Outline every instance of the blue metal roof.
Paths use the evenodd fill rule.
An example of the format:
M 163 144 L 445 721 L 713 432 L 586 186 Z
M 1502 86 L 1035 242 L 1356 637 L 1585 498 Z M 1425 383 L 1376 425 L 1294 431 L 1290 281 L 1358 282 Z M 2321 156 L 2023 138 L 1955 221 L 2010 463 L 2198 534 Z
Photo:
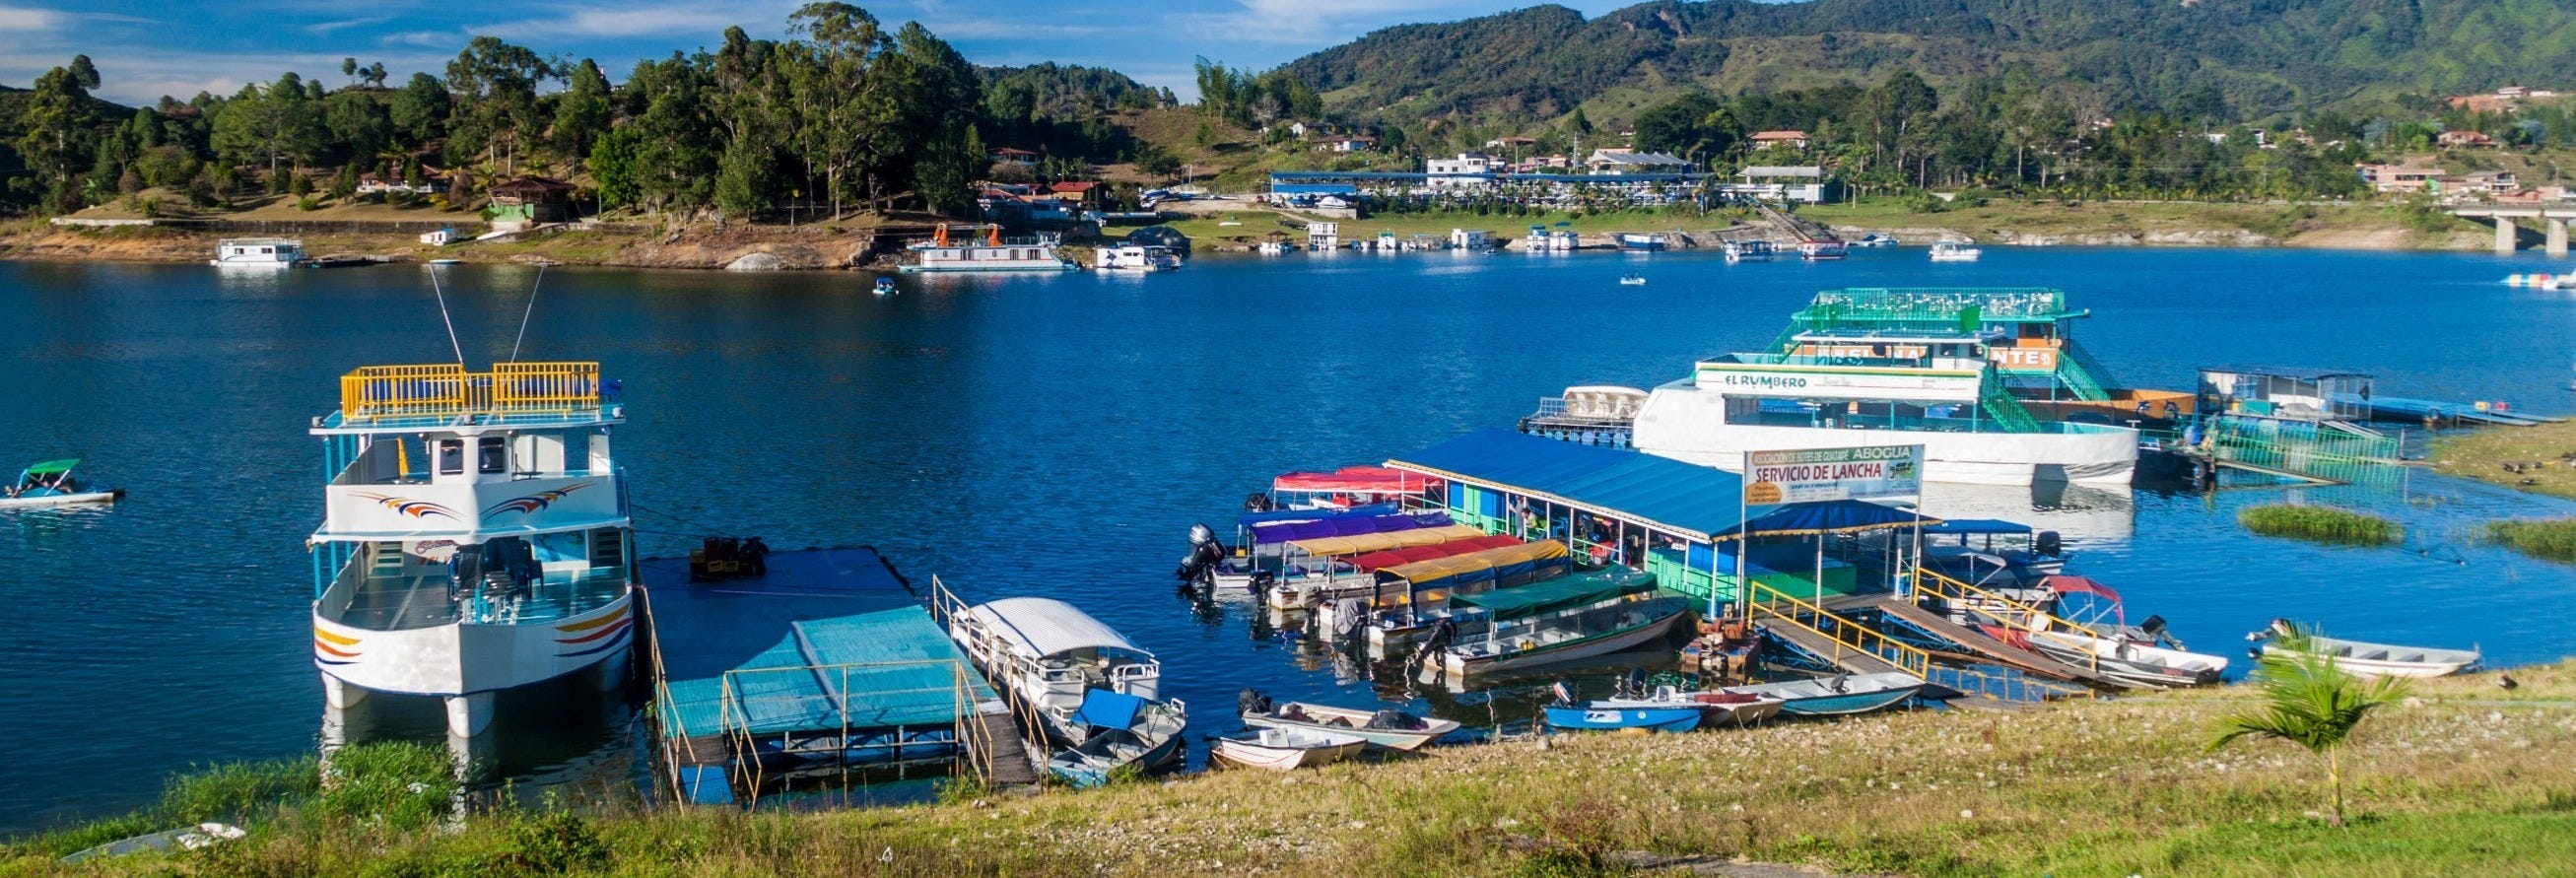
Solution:
M 1736 474 L 1648 454 L 1607 449 L 1524 435 L 1506 429 L 1488 428 L 1388 461 L 1387 465 L 1555 501 L 1706 541 L 1741 524 L 1742 481 Z

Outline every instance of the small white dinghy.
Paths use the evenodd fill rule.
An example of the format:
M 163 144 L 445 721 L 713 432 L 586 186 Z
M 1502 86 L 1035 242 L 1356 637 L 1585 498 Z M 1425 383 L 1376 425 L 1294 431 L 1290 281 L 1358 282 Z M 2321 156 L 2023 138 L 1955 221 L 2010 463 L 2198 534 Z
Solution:
M 1297 727 L 1293 728 L 1260 728 L 1214 738 L 1213 755 L 1231 764 L 1277 771 L 1287 771 L 1302 767 L 1314 767 L 1345 759 L 1360 752 L 1368 743 L 1367 739 L 1354 734 Z
M 2483 657 L 2480 651 L 2413 647 L 2365 642 L 2303 633 L 2286 620 L 2275 619 L 2266 630 L 2249 634 L 2247 639 L 2258 642 L 2256 657 L 2277 653 L 2320 655 L 2345 672 L 2361 676 L 2436 677 L 2459 673 L 2479 665 Z
M 1242 721 L 1251 728 L 1296 729 L 1361 737 L 1370 745 L 1392 750 L 1413 752 L 1460 728 L 1456 721 L 1423 717 L 1391 709 L 1373 711 L 1302 702 L 1271 703 L 1257 692 L 1248 690 L 1237 698 Z
M 61 863 L 78 863 L 95 858 L 113 857 L 149 851 L 165 852 L 200 849 L 223 841 L 238 839 L 246 834 L 244 829 L 226 824 L 209 822 L 125 839 L 82 850 L 63 857 Z

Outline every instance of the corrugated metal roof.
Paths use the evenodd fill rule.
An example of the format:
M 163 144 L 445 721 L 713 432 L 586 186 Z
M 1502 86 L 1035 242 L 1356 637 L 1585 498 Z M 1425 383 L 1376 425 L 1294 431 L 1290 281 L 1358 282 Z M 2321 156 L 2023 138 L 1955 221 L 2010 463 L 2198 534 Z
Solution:
M 1618 451 L 1529 436 L 1498 428 L 1488 428 L 1391 460 L 1387 465 L 1474 483 L 1479 483 L 1581 507 L 1705 541 L 1740 524 L 1742 481 L 1736 474 L 1639 452 Z
M 1150 656 L 1149 652 L 1136 646 L 1117 631 L 1069 604 L 1048 598 L 1020 597 L 992 601 L 969 608 L 970 616 L 996 635 L 1014 643 L 1034 656 L 1042 657 L 1084 648 L 1106 648 L 1123 650 Z

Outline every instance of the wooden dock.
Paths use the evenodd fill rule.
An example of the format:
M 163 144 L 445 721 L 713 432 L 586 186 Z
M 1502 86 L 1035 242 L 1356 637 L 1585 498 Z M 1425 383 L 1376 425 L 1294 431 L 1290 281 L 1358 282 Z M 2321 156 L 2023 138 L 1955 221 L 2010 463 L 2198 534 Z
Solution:
M 984 711 L 964 720 L 964 728 L 969 766 L 983 783 L 990 787 L 1023 786 L 1038 784 L 1041 779 L 1034 757 L 1021 736 L 1019 724 L 1008 711 Z
M 2054 679 L 2095 684 L 2111 685 L 2106 679 L 2086 669 L 2052 659 L 2033 651 L 2015 647 L 1973 628 L 1957 624 L 1941 614 L 1925 609 L 1909 600 L 1892 595 L 1877 595 L 1868 602 L 1869 607 L 1968 651 L 1975 659 L 1993 662 Z

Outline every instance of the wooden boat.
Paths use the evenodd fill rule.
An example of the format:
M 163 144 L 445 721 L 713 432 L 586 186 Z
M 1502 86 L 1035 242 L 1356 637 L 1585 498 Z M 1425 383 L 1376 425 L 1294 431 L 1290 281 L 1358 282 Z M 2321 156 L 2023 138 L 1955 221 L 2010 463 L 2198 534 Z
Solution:
M 24 469 L 16 480 L 0 490 L 0 508 L 30 508 L 116 502 L 125 495 L 122 489 L 87 485 L 71 475 L 71 470 L 81 462 L 77 459 L 64 459 L 35 463 Z
M 1860 714 L 1893 707 L 1919 694 L 1926 684 L 1923 680 L 1902 672 L 1886 672 L 1873 674 L 1849 675 L 1721 688 L 1720 692 L 1780 699 L 1780 712 L 1797 715 L 1828 716 Z
M 1400 751 L 1415 751 L 1460 728 L 1457 721 L 1428 718 L 1390 710 L 1373 711 L 1299 702 L 1274 705 L 1253 705 L 1241 712 L 1242 721 L 1248 726 L 1259 728 L 1302 729 L 1360 736 L 1371 746 Z
M 1579 730 L 1610 730 L 1641 729 L 1664 732 L 1686 732 L 1696 729 L 1706 715 L 1698 705 L 1689 703 L 1651 702 L 1609 699 L 1592 701 L 1554 704 L 1544 709 L 1547 722 L 1551 728 Z
M 2257 656 L 2278 653 L 2307 653 L 2321 656 L 2348 673 L 2363 676 L 2433 677 L 2452 675 L 2477 666 L 2483 660 L 2480 651 L 2410 647 L 2321 636 L 2299 632 L 2286 621 L 2276 619 L 2267 630 L 2249 635 L 2249 639 L 2258 641 Z
M 1181 756 L 1187 724 L 1185 707 L 1179 700 L 1155 701 L 1098 689 L 1086 691 L 1082 707 L 1065 725 L 1081 737 L 1078 744 L 1055 754 L 1048 762 L 1049 773 L 1081 789 L 1106 785 L 1122 768 L 1145 773 L 1177 762 Z
M 1301 727 L 1285 728 L 1271 726 L 1215 737 L 1211 754 L 1227 763 L 1277 771 L 1287 771 L 1302 767 L 1317 767 L 1357 755 L 1369 744 L 1368 740 L 1356 734 Z
M 243 829 L 226 824 L 209 822 L 115 841 L 82 850 L 63 857 L 61 863 L 78 863 L 95 858 L 113 857 L 150 851 L 165 852 L 200 849 L 219 842 L 241 838 L 246 834 Z
M 2212 684 L 2219 681 L 2229 662 L 2226 658 L 2165 648 L 2134 641 L 2125 636 L 2107 638 L 2077 631 L 2020 632 L 2018 642 L 2048 657 L 2079 667 L 2092 669 L 2117 682 L 2153 688 Z

